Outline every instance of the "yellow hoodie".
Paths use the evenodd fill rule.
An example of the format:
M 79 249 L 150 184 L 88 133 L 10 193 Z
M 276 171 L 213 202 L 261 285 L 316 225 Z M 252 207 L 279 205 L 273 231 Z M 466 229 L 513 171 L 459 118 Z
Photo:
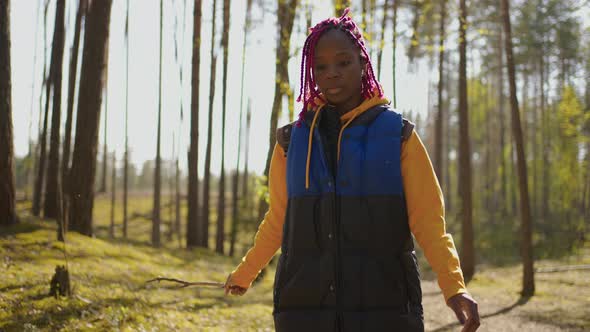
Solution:
M 413 131 L 410 137 L 402 143 L 401 154 L 401 168 L 410 229 L 430 265 L 437 276 L 439 285 L 446 301 L 453 295 L 467 292 L 462 273 L 457 252 L 451 235 L 446 233 L 444 215 L 444 202 L 442 192 L 426 150 L 417 133 Z M 254 244 L 231 275 L 231 282 L 247 289 L 263 267 L 265 267 L 281 245 L 283 227 L 288 198 L 286 180 L 286 170 L 287 160 L 281 147 L 275 143 L 269 174 L 270 207 L 256 233 Z M 355 117 L 374 106 L 388 103 L 387 99 L 374 97 L 366 100 L 355 109 L 341 116 L 342 128 L 340 134 Z M 316 109 L 321 110 L 321 105 Z

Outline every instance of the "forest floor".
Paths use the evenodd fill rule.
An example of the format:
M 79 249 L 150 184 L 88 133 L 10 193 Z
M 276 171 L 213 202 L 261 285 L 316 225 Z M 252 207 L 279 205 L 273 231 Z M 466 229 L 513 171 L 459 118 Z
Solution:
M 2 275 L 0 279 L 0 331 L 272 331 L 272 287 L 274 266 L 270 267 L 265 277 L 242 297 L 224 297 L 222 289 L 174 289 L 166 285 L 148 284 L 144 282 L 159 275 L 193 281 L 202 280 L 223 282 L 228 274 L 239 262 L 239 258 L 230 258 L 199 249 L 190 251 L 170 246 L 154 249 L 144 241 L 86 237 L 70 232 L 67 238 L 68 265 L 74 295 L 69 298 L 55 298 L 48 296 L 50 280 L 56 266 L 64 263 L 63 243 L 55 241 L 55 223 L 24 215 L 19 225 L 0 230 L 0 260 Z M 521 273 L 520 266 L 495 267 L 479 265 L 475 276 L 468 287 L 478 302 L 482 319 L 481 331 L 590 331 L 590 269 L 536 274 L 536 295 L 526 300 L 519 296 Z M 423 283 L 426 331 L 461 331 L 454 315 L 446 306 L 437 285 L 430 274 L 426 273 Z M 536 267 L 590 264 L 590 246 L 564 259 L 536 261 Z M 144 223 L 147 229 L 150 222 L 137 220 L 136 224 Z

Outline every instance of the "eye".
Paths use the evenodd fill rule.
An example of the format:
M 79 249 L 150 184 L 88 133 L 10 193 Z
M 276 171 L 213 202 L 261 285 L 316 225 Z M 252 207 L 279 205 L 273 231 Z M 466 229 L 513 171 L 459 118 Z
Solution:
M 321 71 L 325 70 L 327 66 L 324 64 L 317 64 L 314 66 L 314 70 L 317 71 Z
M 349 60 L 344 60 L 342 61 L 341 61 L 337 64 L 341 67 L 345 67 L 350 65 L 351 63 L 351 61 Z

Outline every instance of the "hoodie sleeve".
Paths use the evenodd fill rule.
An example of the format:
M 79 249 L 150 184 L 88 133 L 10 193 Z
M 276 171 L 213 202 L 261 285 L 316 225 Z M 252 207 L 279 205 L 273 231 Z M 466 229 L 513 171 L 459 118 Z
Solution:
M 280 247 L 282 239 L 283 227 L 287 203 L 286 172 L 286 158 L 281 147 L 277 144 L 275 144 L 271 161 L 269 173 L 269 191 L 270 203 L 269 209 L 259 227 L 255 237 L 253 245 L 246 254 L 239 265 L 232 273 L 231 277 L 233 282 L 241 287 L 248 288 L 259 273 L 268 263 L 272 257 Z
M 422 249 L 427 260 L 437 275 L 439 285 L 446 301 L 453 295 L 467 292 L 459 262 L 459 258 L 451 235 L 447 233 L 445 227 L 443 194 L 431 163 L 425 148 L 417 133 L 413 131 L 409 139 L 402 144 L 401 165 L 410 229 Z

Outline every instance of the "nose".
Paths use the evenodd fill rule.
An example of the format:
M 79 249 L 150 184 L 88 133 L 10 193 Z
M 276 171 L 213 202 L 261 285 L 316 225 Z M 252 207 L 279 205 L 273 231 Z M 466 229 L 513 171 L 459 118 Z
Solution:
M 340 76 L 340 72 L 337 67 L 336 65 L 330 65 L 327 67 L 326 74 L 326 78 L 336 78 Z

